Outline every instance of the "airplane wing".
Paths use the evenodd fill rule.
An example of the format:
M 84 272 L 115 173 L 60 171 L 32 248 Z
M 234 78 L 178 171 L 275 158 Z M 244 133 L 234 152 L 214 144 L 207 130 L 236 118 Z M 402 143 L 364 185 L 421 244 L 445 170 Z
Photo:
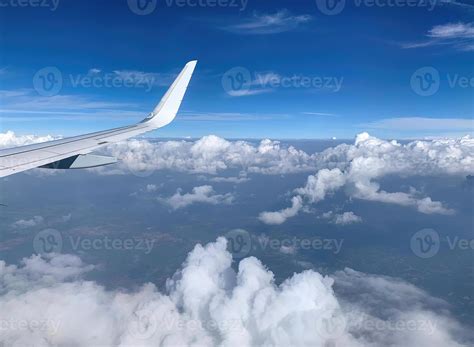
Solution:
M 53 141 L 8 149 L 0 150 L 0 178 L 38 167 L 57 169 L 72 169 L 87 168 L 111 164 L 117 162 L 116 158 L 88 154 L 105 145 L 123 140 L 163 127 L 172 122 L 178 111 L 195 68 L 197 61 L 190 61 L 183 69 L 159 103 L 146 119 L 137 124 Z

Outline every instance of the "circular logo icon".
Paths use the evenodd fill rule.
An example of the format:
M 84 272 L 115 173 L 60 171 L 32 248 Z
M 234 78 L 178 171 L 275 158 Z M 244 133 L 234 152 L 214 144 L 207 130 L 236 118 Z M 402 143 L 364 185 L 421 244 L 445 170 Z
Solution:
M 419 257 L 424 259 L 433 257 L 437 254 L 440 248 L 440 239 L 439 235 L 435 230 L 431 229 L 424 229 L 419 231 L 418 231 L 412 236 L 410 244 L 411 249 L 415 255 Z
M 236 229 L 227 233 L 225 236 L 227 240 L 227 248 L 229 252 L 234 256 L 232 257 L 237 259 L 242 258 L 246 256 L 250 253 L 252 244 L 250 234 L 246 230 L 240 229 Z
M 55 67 L 46 67 L 36 72 L 33 78 L 33 86 L 39 95 L 46 96 L 52 96 L 57 95 L 60 91 L 63 84 L 63 80 L 62 75 L 59 69 Z
M 37 233 L 33 241 L 33 245 L 34 251 L 38 254 L 61 253 L 63 242 L 62 236 L 58 230 L 52 229 L 46 229 Z
M 142 313 L 139 312 L 136 319 L 131 321 L 128 327 L 129 334 L 136 338 L 142 340 L 146 340 L 152 337 L 156 332 L 158 327 L 158 323 L 155 317 L 152 312 Z
M 346 0 L 316 0 L 316 4 L 320 12 L 326 15 L 336 15 L 340 13 L 344 10 L 346 2 Z
M 318 319 L 316 326 L 316 331 L 323 339 L 328 340 L 335 339 L 341 336 L 345 332 L 347 325 L 346 320 L 342 314 L 338 313 L 333 315 L 332 317 Z
M 249 70 L 245 68 L 241 67 L 234 67 L 223 74 L 222 79 L 222 85 L 224 89 L 229 95 L 233 96 L 237 96 L 246 95 L 249 91 L 251 83 L 251 75 Z
M 430 96 L 435 94 L 439 90 L 440 86 L 440 76 L 439 71 L 432 67 L 424 67 L 417 70 L 412 74 L 410 82 L 412 90 L 417 94 L 421 96 Z
M 156 8 L 157 4 L 157 0 L 127 0 L 128 5 L 131 11 L 136 14 L 139 15 L 147 15 L 153 13 Z
M 144 178 L 151 176 L 155 171 L 155 168 L 154 168 L 146 163 L 140 163 L 138 164 L 134 164 L 130 166 L 127 167 L 130 172 L 135 176 L 139 177 Z

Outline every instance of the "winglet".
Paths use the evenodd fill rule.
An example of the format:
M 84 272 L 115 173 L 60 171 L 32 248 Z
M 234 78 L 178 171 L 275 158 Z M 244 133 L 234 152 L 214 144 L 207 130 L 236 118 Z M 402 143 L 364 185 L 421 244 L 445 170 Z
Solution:
M 155 129 L 160 128 L 165 126 L 173 121 L 178 111 L 188 86 L 197 63 L 197 60 L 187 63 L 181 72 L 153 111 L 143 122 L 144 123 Z

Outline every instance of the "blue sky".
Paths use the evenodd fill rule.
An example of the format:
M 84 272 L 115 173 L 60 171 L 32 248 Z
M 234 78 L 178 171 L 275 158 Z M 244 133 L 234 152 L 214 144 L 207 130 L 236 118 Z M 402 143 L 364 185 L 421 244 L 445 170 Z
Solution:
M 21 134 L 38 134 L 73 135 L 132 123 L 146 116 L 187 61 L 198 58 L 199 64 L 178 118 L 169 126 L 150 135 L 162 137 L 196 137 L 211 134 L 232 138 L 350 138 L 363 131 L 385 138 L 409 138 L 439 136 L 460 136 L 473 133 L 473 104 L 474 2 L 445 0 L 418 2 L 411 0 L 374 0 L 336 2 L 336 14 L 327 15 L 326 2 L 311 0 L 288 1 L 144 0 L 139 4 L 148 14 L 138 13 L 137 0 L 85 1 L 45 0 L 39 8 L 35 0 L 27 0 L 20 7 L 17 0 L 3 0 L 0 4 L 1 35 L 0 74 L 1 128 Z M 46 92 L 41 86 L 51 77 L 54 88 Z

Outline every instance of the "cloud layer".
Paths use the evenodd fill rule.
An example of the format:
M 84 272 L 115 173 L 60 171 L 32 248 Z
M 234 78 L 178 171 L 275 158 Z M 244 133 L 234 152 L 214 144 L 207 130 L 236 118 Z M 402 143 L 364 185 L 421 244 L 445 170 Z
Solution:
M 234 196 L 230 193 L 224 194 L 216 194 L 212 186 L 205 185 L 192 188 L 192 193 L 186 193 L 182 194 L 182 190 L 180 189 L 172 196 L 168 198 L 160 198 L 160 200 L 164 202 L 170 206 L 174 209 L 180 209 L 196 203 L 203 203 L 215 205 L 220 204 L 230 204 L 234 200 Z
M 332 345 L 355 346 L 378 346 L 382 345 L 403 346 L 461 346 L 466 333 L 462 326 L 449 316 L 446 303 L 403 281 L 365 274 L 348 269 L 327 277 L 311 270 L 296 274 L 279 285 L 275 284 L 273 274 L 256 258 L 246 258 L 239 263 L 237 273 L 231 268 L 232 256 L 226 249 L 226 239 L 221 238 L 205 246 L 197 245 L 177 272 L 167 283 L 165 292 L 160 292 L 152 283 L 132 292 L 108 290 L 94 282 L 84 280 L 82 276 L 95 267 L 84 264 L 77 256 L 59 255 L 45 257 L 35 256 L 24 260 L 21 266 L 8 265 L 0 260 L 0 312 L 10 313 L 2 319 L 1 343 L 7 345 L 72 345 L 79 346 L 102 345 L 181 346 L 187 345 L 254 346 L 258 345 L 277 346 L 325 346 Z M 334 285 L 342 289 L 343 295 L 335 294 Z
M 343 188 L 348 197 L 359 199 L 412 207 L 425 214 L 440 214 L 449 215 L 455 212 L 441 203 L 425 196 L 413 188 L 406 192 L 388 192 L 382 189 L 377 180 L 389 175 L 396 175 L 402 177 L 416 176 L 467 175 L 474 171 L 474 139 L 468 136 L 457 140 L 414 141 L 407 144 L 401 144 L 395 141 L 386 141 L 373 137 L 366 133 L 357 135 L 354 145 L 340 145 L 326 150 L 319 154 L 316 161 L 318 166 L 326 166 L 307 178 L 306 185 L 295 190 L 296 196 L 311 204 L 324 200 L 327 196 Z M 270 213 L 274 221 L 284 222 L 288 218 L 297 214 L 293 209 L 292 216 L 288 215 L 288 208 Z M 268 216 L 270 212 L 263 212 L 260 216 L 261 221 L 268 222 L 263 216 Z
M 317 153 L 310 154 L 291 146 L 284 146 L 280 142 L 266 139 L 256 143 L 245 141 L 228 141 L 212 134 L 195 141 L 155 141 L 137 139 L 111 145 L 106 149 L 107 153 L 120 159 L 119 166 L 101 168 L 92 170 L 101 174 L 119 174 L 132 173 L 141 176 L 150 175 L 156 170 L 171 170 L 195 174 L 205 174 L 216 175 L 230 170 L 237 171 L 244 180 L 215 178 L 214 182 L 245 182 L 250 178 L 248 174 L 280 175 L 307 172 L 316 172 L 307 178 L 306 184 L 296 190 L 291 206 L 278 211 L 261 213 L 260 220 L 270 224 L 279 224 L 296 215 L 308 204 L 317 203 L 337 191 L 342 190 L 351 198 L 400 205 L 414 208 L 422 213 L 449 215 L 455 213 L 452 209 L 412 188 L 406 191 L 389 192 L 383 189 L 379 181 L 384 177 L 392 175 L 402 177 L 419 176 L 468 175 L 474 173 L 474 139 L 470 136 L 454 139 L 419 140 L 403 144 L 396 141 L 381 140 L 366 133 L 360 133 L 352 144 L 342 144 Z M 16 136 L 12 132 L 0 134 L 0 146 L 10 146 L 16 143 L 29 143 L 43 141 L 50 138 L 27 136 Z M 214 201 L 210 192 L 198 191 L 182 195 L 179 191 L 172 199 L 178 201 L 177 206 L 183 201 Z

